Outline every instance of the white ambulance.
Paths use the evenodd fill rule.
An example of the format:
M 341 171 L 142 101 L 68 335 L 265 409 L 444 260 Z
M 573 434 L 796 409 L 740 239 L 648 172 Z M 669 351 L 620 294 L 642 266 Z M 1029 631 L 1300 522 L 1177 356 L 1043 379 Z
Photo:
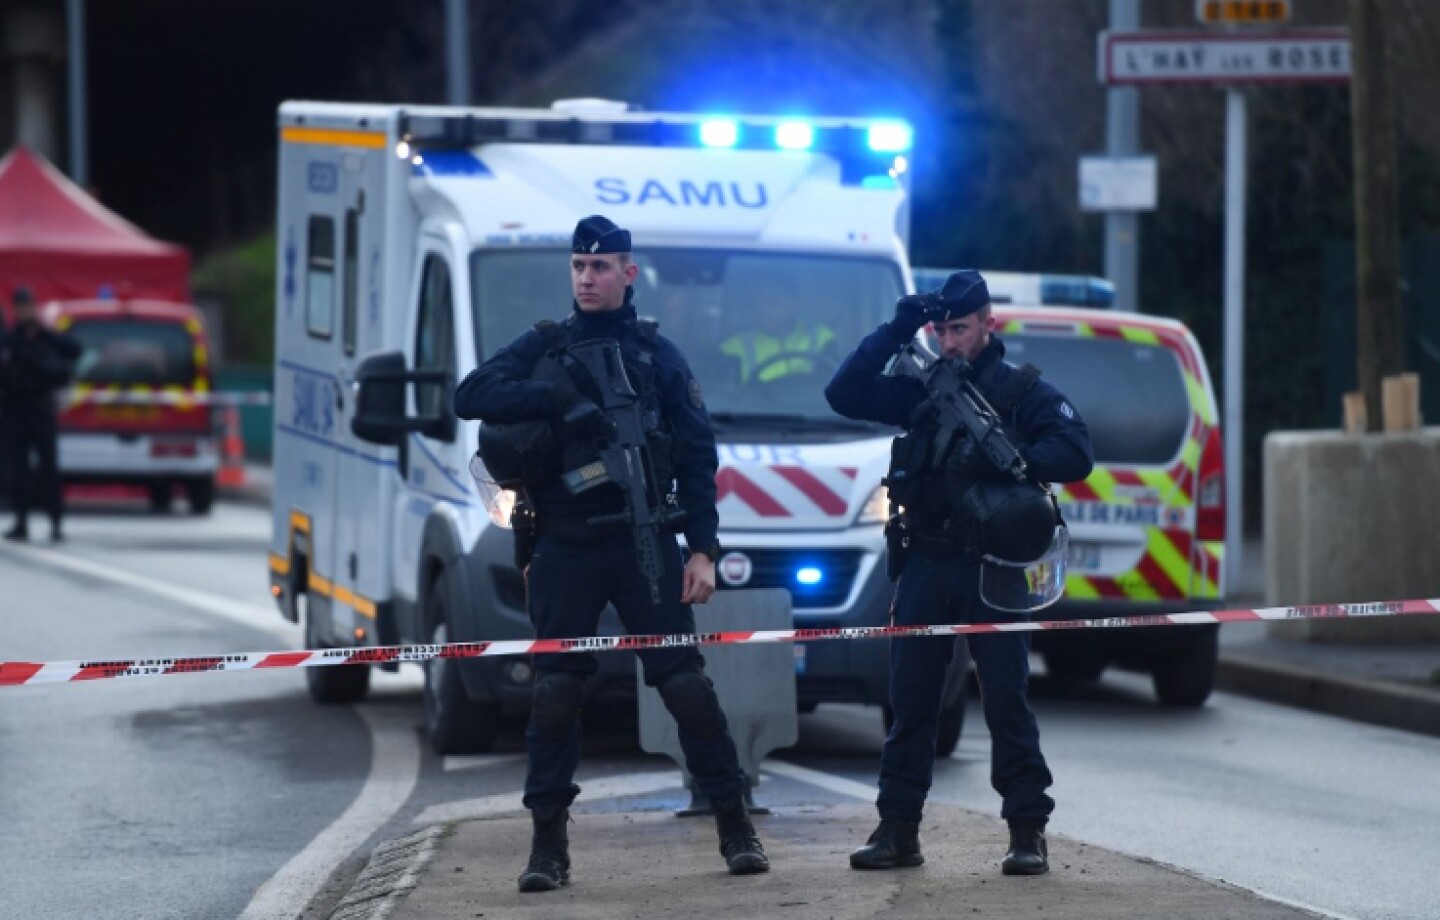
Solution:
M 450 396 L 457 379 L 543 318 L 562 318 L 570 308 L 569 239 L 578 218 L 599 212 L 632 231 L 639 268 L 634 303 L 683 349 L 703 389 L 719 442 L 720 587 L 787 587 L 798 626 L 848 626 L 886 623 L 891 587 L 883 568 L 884 475 L 892 430 L 839 418 L 827 407 L 822 390 L 847 351 L 884 320 L 910 284 L 907 260 L 909 126 L 895 121 L 710 117 L 629 111 L 621 104 L 581 101 L 535 111 L 289 102 L 280 107 L 274 523 L 270 559 L 272 587 L 285 617 L 303 621 L 308 648 L 527 638 L 531 634 L 508 521 L 513 495 L 479 487 L 468 471 L 479 431 L 451 415 Z M 427 663 L 424 696 L 429 737 L 441 753 L 481 750 L 493 741 L 499 718 L 528 709 L 533 672 L 527 659 Z M 800 708 L 826 702 L 885 703 L 887 643 L 835 641 L 795 647 Z M 313 697 L 342 703 L 367 692 L 366 668 L 306 669 Z M 588 691 L 594 696 L 634 693 L 634 663 L 628 654 L 607 654 Z M 960 656 L 946 698 L 942 753 L 952 751 L 961 727 Z M 612 610 L 601 631 L 621 630 Z

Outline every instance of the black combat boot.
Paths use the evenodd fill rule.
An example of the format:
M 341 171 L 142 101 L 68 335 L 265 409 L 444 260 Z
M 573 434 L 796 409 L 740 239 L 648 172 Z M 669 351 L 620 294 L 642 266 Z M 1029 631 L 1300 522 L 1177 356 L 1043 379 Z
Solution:
M 720 842 L 719 849 L 726 861 L 730 874 L 735 875 L 763 873 L 769 871 L 769 862 L 751 821 L 743 797 L 724 802 L 714 801 L 713 805 Z
M 1018 822 L 1009 822 L 1010 848 L 1002 861 L 1002 872 L 1006 875 L 1038 875 L 1048 872 L 1048 853 L 1043 825 L 1030 824 Z
M 569 819 L 568 807 L 561 807 L 549 816 L 543 818 L 539 812 L 532 812 L 534 830 L 532 847 L 527 868 L 518 880 L 519 891 L 523 893 L 555 890 L 568 883 L 570 862 L 568 852 L 568 838 L 567 823 Z
M 16 542 L 24 542 L 28 541 L 28 530 L 25 524 L 17 521 L 3 536 L 5 540 Z
M 919 822 L 914 822 L 882 819 L 877 828 L 870 836 L 865 846 L 852 852 L 850 856 L 850 864 L 854 870 L 876 870 L 918 866 L 925 863 L 918 837 Z

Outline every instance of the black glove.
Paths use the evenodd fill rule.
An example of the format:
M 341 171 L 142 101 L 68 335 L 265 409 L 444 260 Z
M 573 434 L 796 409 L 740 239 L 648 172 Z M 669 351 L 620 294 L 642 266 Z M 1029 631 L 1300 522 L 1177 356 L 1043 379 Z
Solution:
M 897 339 L 907 343 L 920 328 L 930 321 L 929 315 L 933 295 L 923 294 L 909 294 L 899 298 L 896 304 L 895 317 L 888 324 Z

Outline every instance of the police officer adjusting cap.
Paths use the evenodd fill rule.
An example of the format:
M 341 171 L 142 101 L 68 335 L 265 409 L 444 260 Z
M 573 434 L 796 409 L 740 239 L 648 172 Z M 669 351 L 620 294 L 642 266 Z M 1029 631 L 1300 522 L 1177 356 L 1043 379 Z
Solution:
M 971 315 L 989 304 L 990 297 L 985 280 L 976 270 L 964 269 L 951 274 L 937 293 L 937 305 L 935 309 L 935 319 L 942 321 L 956 320 Z
M 579 220 L 572 237 L 572 252 L 576 254 L 592 254 L 625 253 L 631 252 L 631 236 L 628 230 L 620 228 L 607 218 L 601 215 L 592 215 Z

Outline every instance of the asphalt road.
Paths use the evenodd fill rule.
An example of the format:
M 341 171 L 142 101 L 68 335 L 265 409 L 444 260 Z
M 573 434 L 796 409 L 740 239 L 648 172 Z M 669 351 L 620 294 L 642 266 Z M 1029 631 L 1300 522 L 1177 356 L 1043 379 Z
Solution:
M 351 709 L 311 705 L 300 671 L 248 672 L 0 689 L 0 883 L 6 917 L 247 917 L 324 916 L 376 843 L 519 795 L 524 755 L 515 725 L 490 757 L 440 760 L 421 741 L 418 669 L 380 677 L 369 701 Z M 1059 805 L 1052 827 L 1062 835 L 1157 860 L 1342 917 L 1419 918 L 1435 916 L 1435 828 L 1440 825 L 1440 790 L 1433 781 L 1440 741 L 1222 695 L 1199 712 L 1175 713 L 1156 708 L 1146 680 L 1112 672 L 1095 689 L 1065 692 L 1037 677 L 1034 694 Z M 65 547 L 0 548 L 0 660 L 41 660 L 274 650 L 299 647 L 299 631 L 280 619 L 265 589 L 266 511 L 223 505 L 207 519 L 123 509 L 77 514 Z M 801 720 L 801 741 L 768 769 L 756 798 L 780 806 L 853 800 L 871 787 L 882 734 L 878 710 L 824 706 Z M 642 792 L 641 808 L 679 804 L 644 777 L 668 764 L 636 750 L 633 724 L 624 716 L 589 728 L 580 781 L 592 796 Z M 994 816 L 999 805 L 988 785 L 988 745 L 974 700 L 959 752 L 937 768 L 935 798 Z

